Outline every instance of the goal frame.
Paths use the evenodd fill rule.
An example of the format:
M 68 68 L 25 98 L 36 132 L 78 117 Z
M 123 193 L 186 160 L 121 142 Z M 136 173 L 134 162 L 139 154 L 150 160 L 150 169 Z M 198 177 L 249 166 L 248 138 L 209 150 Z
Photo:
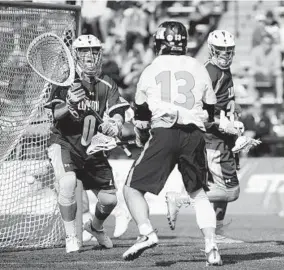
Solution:
M 79 5 L 60 4 L 46 3 L 21 2 L 7 1 L 0 1 L 0 7 L 6 7 L 25 8 L 34 9 L 63 10 L 67 10 L 74 11 L 75 13 L 76 28 L 75 31 L 75 37 L 78 37 L 81 33 L 81 6 Z M 83 185 L 81 181 L 77 179 L 76 196 L 77 205 L 76 222 L 76 227 L 77 235 L 79 239 L 80 242 L 83 243 L 82 238 L 83 228 L 82 223 L 83 225 L 83 217 L 82 219 L 83 211 L 83 198 L 82 200 Z

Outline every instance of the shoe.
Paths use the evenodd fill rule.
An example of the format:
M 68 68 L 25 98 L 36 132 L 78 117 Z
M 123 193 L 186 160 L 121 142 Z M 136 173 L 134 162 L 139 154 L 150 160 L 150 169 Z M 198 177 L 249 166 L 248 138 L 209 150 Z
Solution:
M 66 244 L 66 253 L 77 252 L 80 250 L 81 246 L 81 244 L 78 238 L 74 235 L 69 235 L 71 236 L 66 236 L 66 240 L 65 238 Z
M 190 205 L 189 196 L 183 195 L 181 193 L 173 192 L 167 192 L 166 195 L 167 213 L 167 217 L 170 228 L 173 230 L 175 229 L 176 222 L 178 213 L 182 205 Z
M 91 241 L 93 237 L 93 235 L 88 232 L 89 231 L 84 230 L 82 235 L 82 239 L 83 243 Z
M 131 217 L 126 211 L 124 211 L 119 213 L 115 215 L 116 220 L 115 225 L 115 229 L 113 235 L 113 237 L 117 238 L 123 235 L 126 231 L 128 227 L 128 225 L 132 218 Z
M 142 235 L 138 237 L 136 243 L 127 250 L 123 255 L 123 259 L 128 261 L 133 260 L 139 257 L 144 251 L 157 245 L 158 243 L 158 239 L 157 235 L 155 231 L 154 231 L 147 235 Z
M 207 253 L 206 254 L 206 266 L 222 266 L 223 264 L 221 257 L 218 250 L 217 246 L 215 246 Z
M 106 233 L 104 229 L 100 230 L 96 230 L 92 228 L 92 220 L 89 220 L 84 226 L 84 230 L 86 230 L 88 232 L 97 239 L 98 243 L 103 247 L 108 249 L 113 248 L 113 244 L 111 240 L 107 234 Z

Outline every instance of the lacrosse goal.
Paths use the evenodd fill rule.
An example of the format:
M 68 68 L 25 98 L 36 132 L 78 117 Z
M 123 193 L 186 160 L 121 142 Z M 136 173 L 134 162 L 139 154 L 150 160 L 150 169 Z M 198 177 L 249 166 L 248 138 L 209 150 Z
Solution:
M 64 234 L 63 228 L 56 200 L 56 186 L 53 171 L 46 156 L 47 140 L 49 136 L 49 129 L 52 123 L 52 115 L 43 107 L 50 94 L 51 86 L 34 72 L 27 62 L 26 57 L 26 50 L 33 39 L 44 32 L 52 32 L 63 38 L 66 44 L 71 45 L 79 30 L 80 6 L 42 4 L 19 2 L 0 2 L 0 7 L 0 101 L 0 251 L 7 250 L 53 247 L 60 244 Z

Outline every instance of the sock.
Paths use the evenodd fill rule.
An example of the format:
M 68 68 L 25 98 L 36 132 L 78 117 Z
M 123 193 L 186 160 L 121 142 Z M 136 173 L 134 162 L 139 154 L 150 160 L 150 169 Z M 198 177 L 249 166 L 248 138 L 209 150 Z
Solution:
M 95 230 L 99 231 L 103 229 L 103 224 L 105 220 L 109 215 L 109 213 L 102 213 L 100 210 L 100 203 L 98 202 L 96 206 L 95 215 L 92 221 L 92 226 Z
M 66 235 L 67 236 L 75 236 L 76 234 L 76 221 L 74 220 L 72 221 L 63 221 L 65 229 Z
M 139 233 L 142 235 L 147 235 L 154 231 L 149 219 L 148 218 L 147 222 L 139 225 L 138 226 Z
M 212 235 L 212 238 L 204 238 L 205 240 L 205 252 L 208 253 L 210 252 L 213 247 L 218 249 L 217 246 L 216 242 L 215 237 L 216 236 Z
M 217 220 L 216 223 L 216 227 L 220 227 L 223 226 L 223 220 Z

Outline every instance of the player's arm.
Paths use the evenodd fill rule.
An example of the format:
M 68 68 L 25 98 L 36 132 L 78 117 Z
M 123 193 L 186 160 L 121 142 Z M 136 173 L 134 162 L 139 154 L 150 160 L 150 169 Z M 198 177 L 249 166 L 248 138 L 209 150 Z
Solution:
M 117 84 L 114 81 L 110 80 L 111 88 L 108 93 L 107 100 L 107 107 L 106 114 L 104 118 L 104 122 L 100 125 L 100 129 L 102 133 L 106 135 L 115 137 L 116 136 L 120 136 L 123 125 L 125 118 L 125 112 L 130 106 L 128 102 L 121 96 L 118 90 Z
M 64 88 L 53 85 L 51 91 L 50 97 L 48 101 L 46 103 L 44 107 L 52 110 L 55 121 L 63 118 L 69 114 L 69 111 L 65 100 L 64 93 L 65 89 Z
M 82 87 L 81 82 L 74 82 L 69 88 L 59 87 L 53 86 L 51 93 L 51 96 L 49 100 L 46 104 L 45 107 L 50 109 L 53 111 L 54 119 L 58 120 L 62 119 L 71 114 L 74 118 L 79 118 L 79 115 L 77 111 L 77 106 L 79 102 L 83 100 L 86 96 L 85 91 Z

